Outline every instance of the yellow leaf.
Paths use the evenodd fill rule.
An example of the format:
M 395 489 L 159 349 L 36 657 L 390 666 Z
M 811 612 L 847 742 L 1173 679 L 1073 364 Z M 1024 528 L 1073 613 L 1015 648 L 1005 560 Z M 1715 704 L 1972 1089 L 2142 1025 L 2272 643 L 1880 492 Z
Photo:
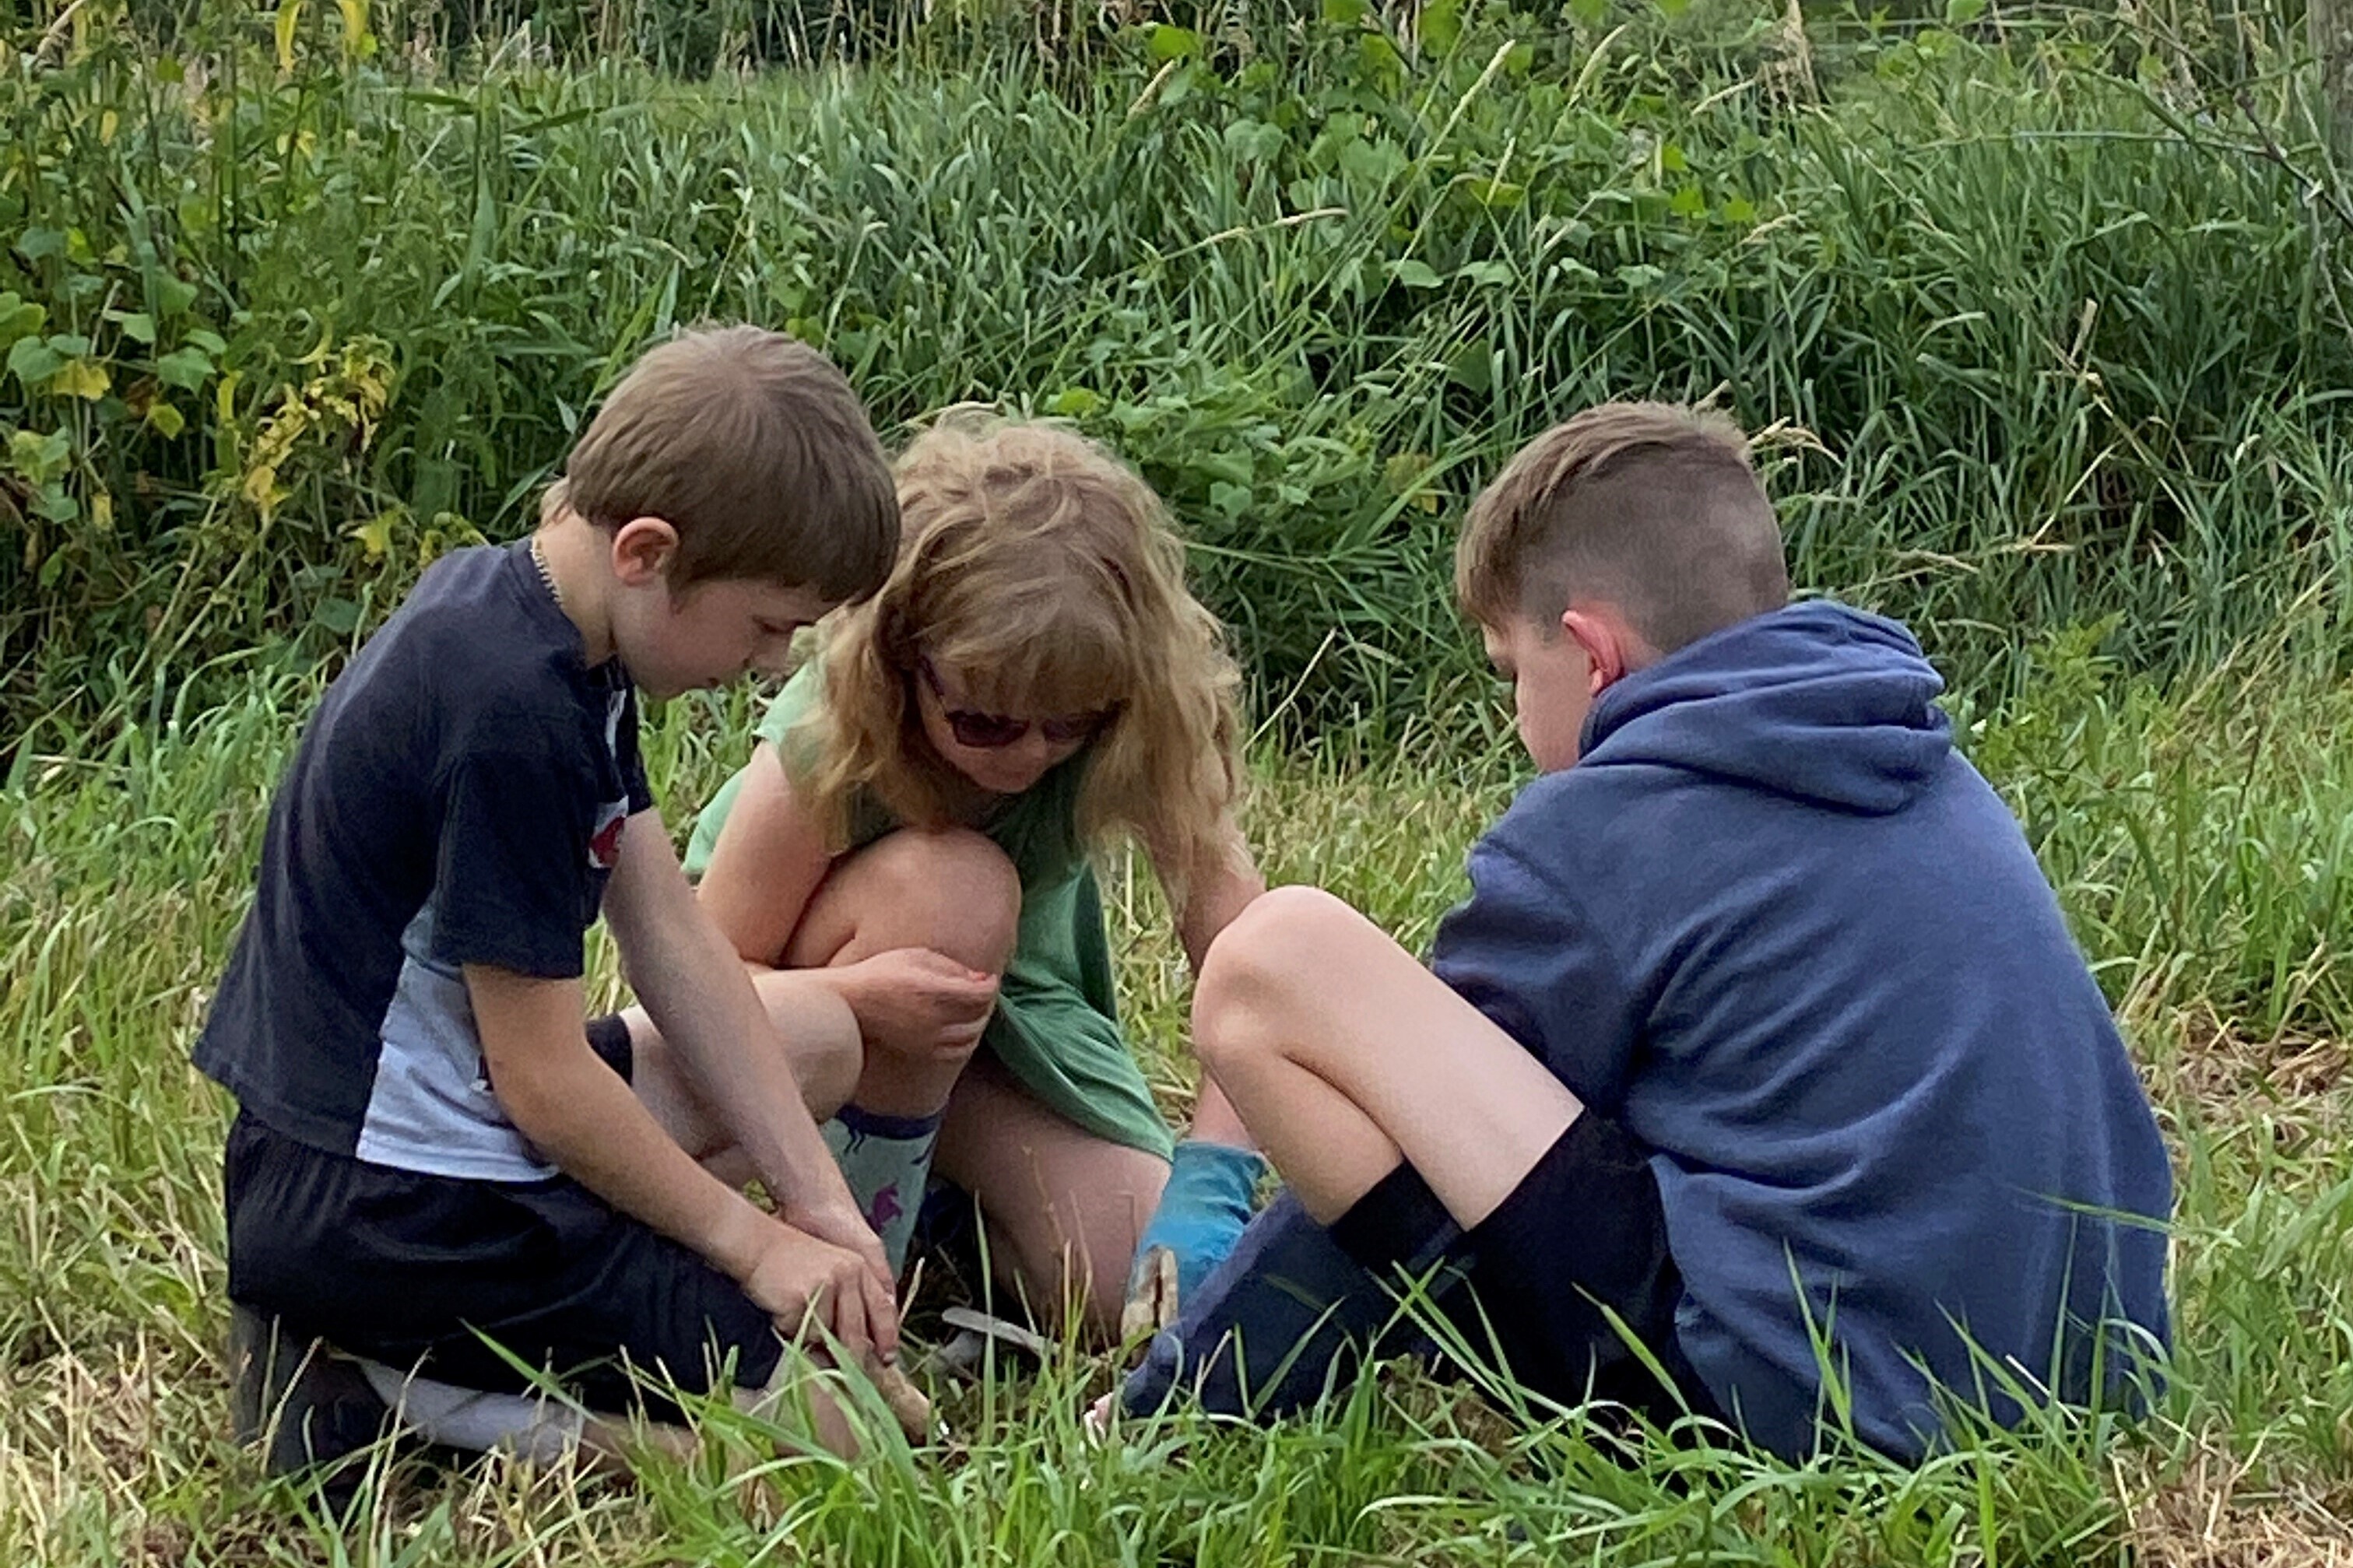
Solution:
M 281 0 L 276 16 L 275 37 L 279 62 L 281 71 L 290 73 L 294 68 L 293 46 L 300 21 L 303 0 Z
M 102 145 L 111 145 L 119 129 L 120 119 L 118 111 L 109 109 L 101 114 L 100 127 L 100 140 Z
M 177 437 L 185 428 L 185 417 L 173 405 L 159 399 L 149 406 L 144 418 L 148 426 L 167 439 Z
M 245 498 L 255 506 L 264 522 L 269 521 L 278 507 L 290 492 L 277 484 L 277 469 L 271 465 L 258 465 L 244 476 L 241 491 Z
M 369 30 L 369 0 L 337 0 L 343 24 L 343 47 L 348 58 L 364 58 L 373 52 L 375 41 Z
M 372 561 L 382 560 L 388 552 L 396 514 L 387 510 L 366 523 L 353 526 L 348 531 L 361 542 Z
M 79 358 L 69 361 L 50 378 L 49 390 L 54 395 L 80 397 L 85 400 L 95 401 L 105 395 L 111 385 L 111 378 L 104 366 L 87 359 Z
M 92 522 L 100 532 L 111 531 L 113 524 L 114 506 L 110 491 L 100 490 L 91 497 L 90 504 Z

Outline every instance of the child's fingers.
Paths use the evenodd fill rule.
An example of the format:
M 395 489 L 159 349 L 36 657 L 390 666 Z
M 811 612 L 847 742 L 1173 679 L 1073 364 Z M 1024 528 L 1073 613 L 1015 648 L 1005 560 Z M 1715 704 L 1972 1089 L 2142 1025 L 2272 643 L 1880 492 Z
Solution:
M 867 1270 L 860 1265 L 853 1277 L 828 1292 L 831 1331 L 851 1364 L 865 1363 L 873 1356 L 873 1343 L 869 1321 L 869 1298 L 864 1286 Z
M 896 1305 L 890 1289 L 876 1277 L 871 1269 L 862 1269 L 859 1278 L 864 1314 L 875 1359 L 883 1365 L 894 1363 L 900 1352 Z

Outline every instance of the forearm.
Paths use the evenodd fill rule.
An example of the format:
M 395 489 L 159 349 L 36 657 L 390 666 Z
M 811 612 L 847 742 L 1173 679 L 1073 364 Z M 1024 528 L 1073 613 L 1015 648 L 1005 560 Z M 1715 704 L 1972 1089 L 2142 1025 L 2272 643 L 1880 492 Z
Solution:
M 687 1079 L 745 1157 L 779 1206 L 788 1211 L 837 1194 L 840 1179 L 792 1070 L 787 1043 L 776 1040 L 776 1026 L 758 999 L 752 974 L 707 921 L 688 918 L 659 924 L 654 939 L 663 950 L 644 968 L 647 978 L 638 994 Z

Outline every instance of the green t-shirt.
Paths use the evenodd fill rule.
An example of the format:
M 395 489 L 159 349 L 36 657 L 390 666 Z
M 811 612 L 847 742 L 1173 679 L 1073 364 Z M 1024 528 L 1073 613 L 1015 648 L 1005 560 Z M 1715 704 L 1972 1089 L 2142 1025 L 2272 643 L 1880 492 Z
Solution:
M 1166 1156 L 1174 1142 L 1120 1031 L 1099 889 L 1076 832 L 1076 812 L 1086 757 L 1083 752 L 1054 769 L 1029 791 L 1005 799 L 986 821 L 973 825 L 1003 850 L 1019 876 L 1023 901 L 1015 951 L 983 1042 L 1039 1101 L 1099 1137 Z M 814 660 L 791 678 L 757 726 L 757 737 L 776 747 L 790 776 L 807 777 L 817 740 L 801 722 L 823 699 L 822 674 Z M 690 876 L 700 878 L 742 783 L 741 771 L 723 784 L 697 819 L 685 860 Z M 902 825 L 879 801 L 866 795 L 851 802 L 849 847 L 854 853 Z

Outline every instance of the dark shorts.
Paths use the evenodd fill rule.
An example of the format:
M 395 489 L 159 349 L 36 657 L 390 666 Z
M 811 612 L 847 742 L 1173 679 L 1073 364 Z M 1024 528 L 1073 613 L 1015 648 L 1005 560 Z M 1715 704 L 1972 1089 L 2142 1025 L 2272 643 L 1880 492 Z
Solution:
M 725 1274 L 564 1176 L 532 1184 L 490 1184 L 410 1172 L 313 1149 L 241 1112 L 229 1131 L 225 1165 L 230 1298 L 304 1337 L 322 1337 L 339 1349 L 468 1388 L 522 1392 L 531 1380 L 483 1340 L 486 1335 L 531 1369 L 551 1373 L 593 1409 L 670 1414 L 663 1402 L 640 1391 L 628 1368 L 696 1394 L 710 1391 L 724 1369 L 738 1387 L 765 1384 L 780 1360 L 781 1343 L 769 1318 Z M 628 1077 L 627 1037 L 590 1031 L 600 1055 Z
M 1683 1282 L 1671 1254 L 1649 1152 L 1615 1122 L 1589 1110 L 1580 1115 L 1494 1212 L 1467 1234 L 1454 1223 L 1417 1171 L 1402 1164 L 1328 1228 L 1316 1224 L 1288 1193 L 1254 1221 L 1235 1252 L 1206 1282 L 1176 1327 L 1158 1337 L 1123 1393 L 1129 1410 L 1154 1408 L 1180 1388 L 1219 1413 L 1267 1416 L 1295 1409 L 1342 1385 L 1366 1357 L 1412 1352 L 1449 1364 L 1458 1345 L 1491 1369 L 1500 1363 L 1516 1384 L 1564 1406 L 1602 1400 L 1668 1425 L 1685 1412 L 1715 1415 L 1715 1403 L 1682 1352 L 1673 1328 Z M 1398 1305 L 1416 1288 L 1427 1293 L 1421 1318 Z M 1630 1334 L 1667 1373 L 1664 1383 L 1626 1342 Z
M 1482 1358 L 1503 1360 L 1515 1382 L 1564 1405 L 1596 1399 L 1643 1411 L 1664 1424 L 1684 1409 L 1712 1410 L 1704 1387 L 1683 1355 L 1673 1327 L 1683 1283 L 1668 1246 L 1659 1191 L 1647 1150 L 1614 1121 L 1588 1110 L 1579 1116 L 1492 1215 L 1466 1234 L 1456 1225 L 1417 1171 L 1401 1164 L 1331 1226 L 1335 1243 L 1375 1277 L 1415 1277 L 1443 1265 L 1459 1281 L 1437 1300 L 1452 1330 Z M 1638 1341 L 1668 1374 L 1669 1387 L 1627 1342 Z

